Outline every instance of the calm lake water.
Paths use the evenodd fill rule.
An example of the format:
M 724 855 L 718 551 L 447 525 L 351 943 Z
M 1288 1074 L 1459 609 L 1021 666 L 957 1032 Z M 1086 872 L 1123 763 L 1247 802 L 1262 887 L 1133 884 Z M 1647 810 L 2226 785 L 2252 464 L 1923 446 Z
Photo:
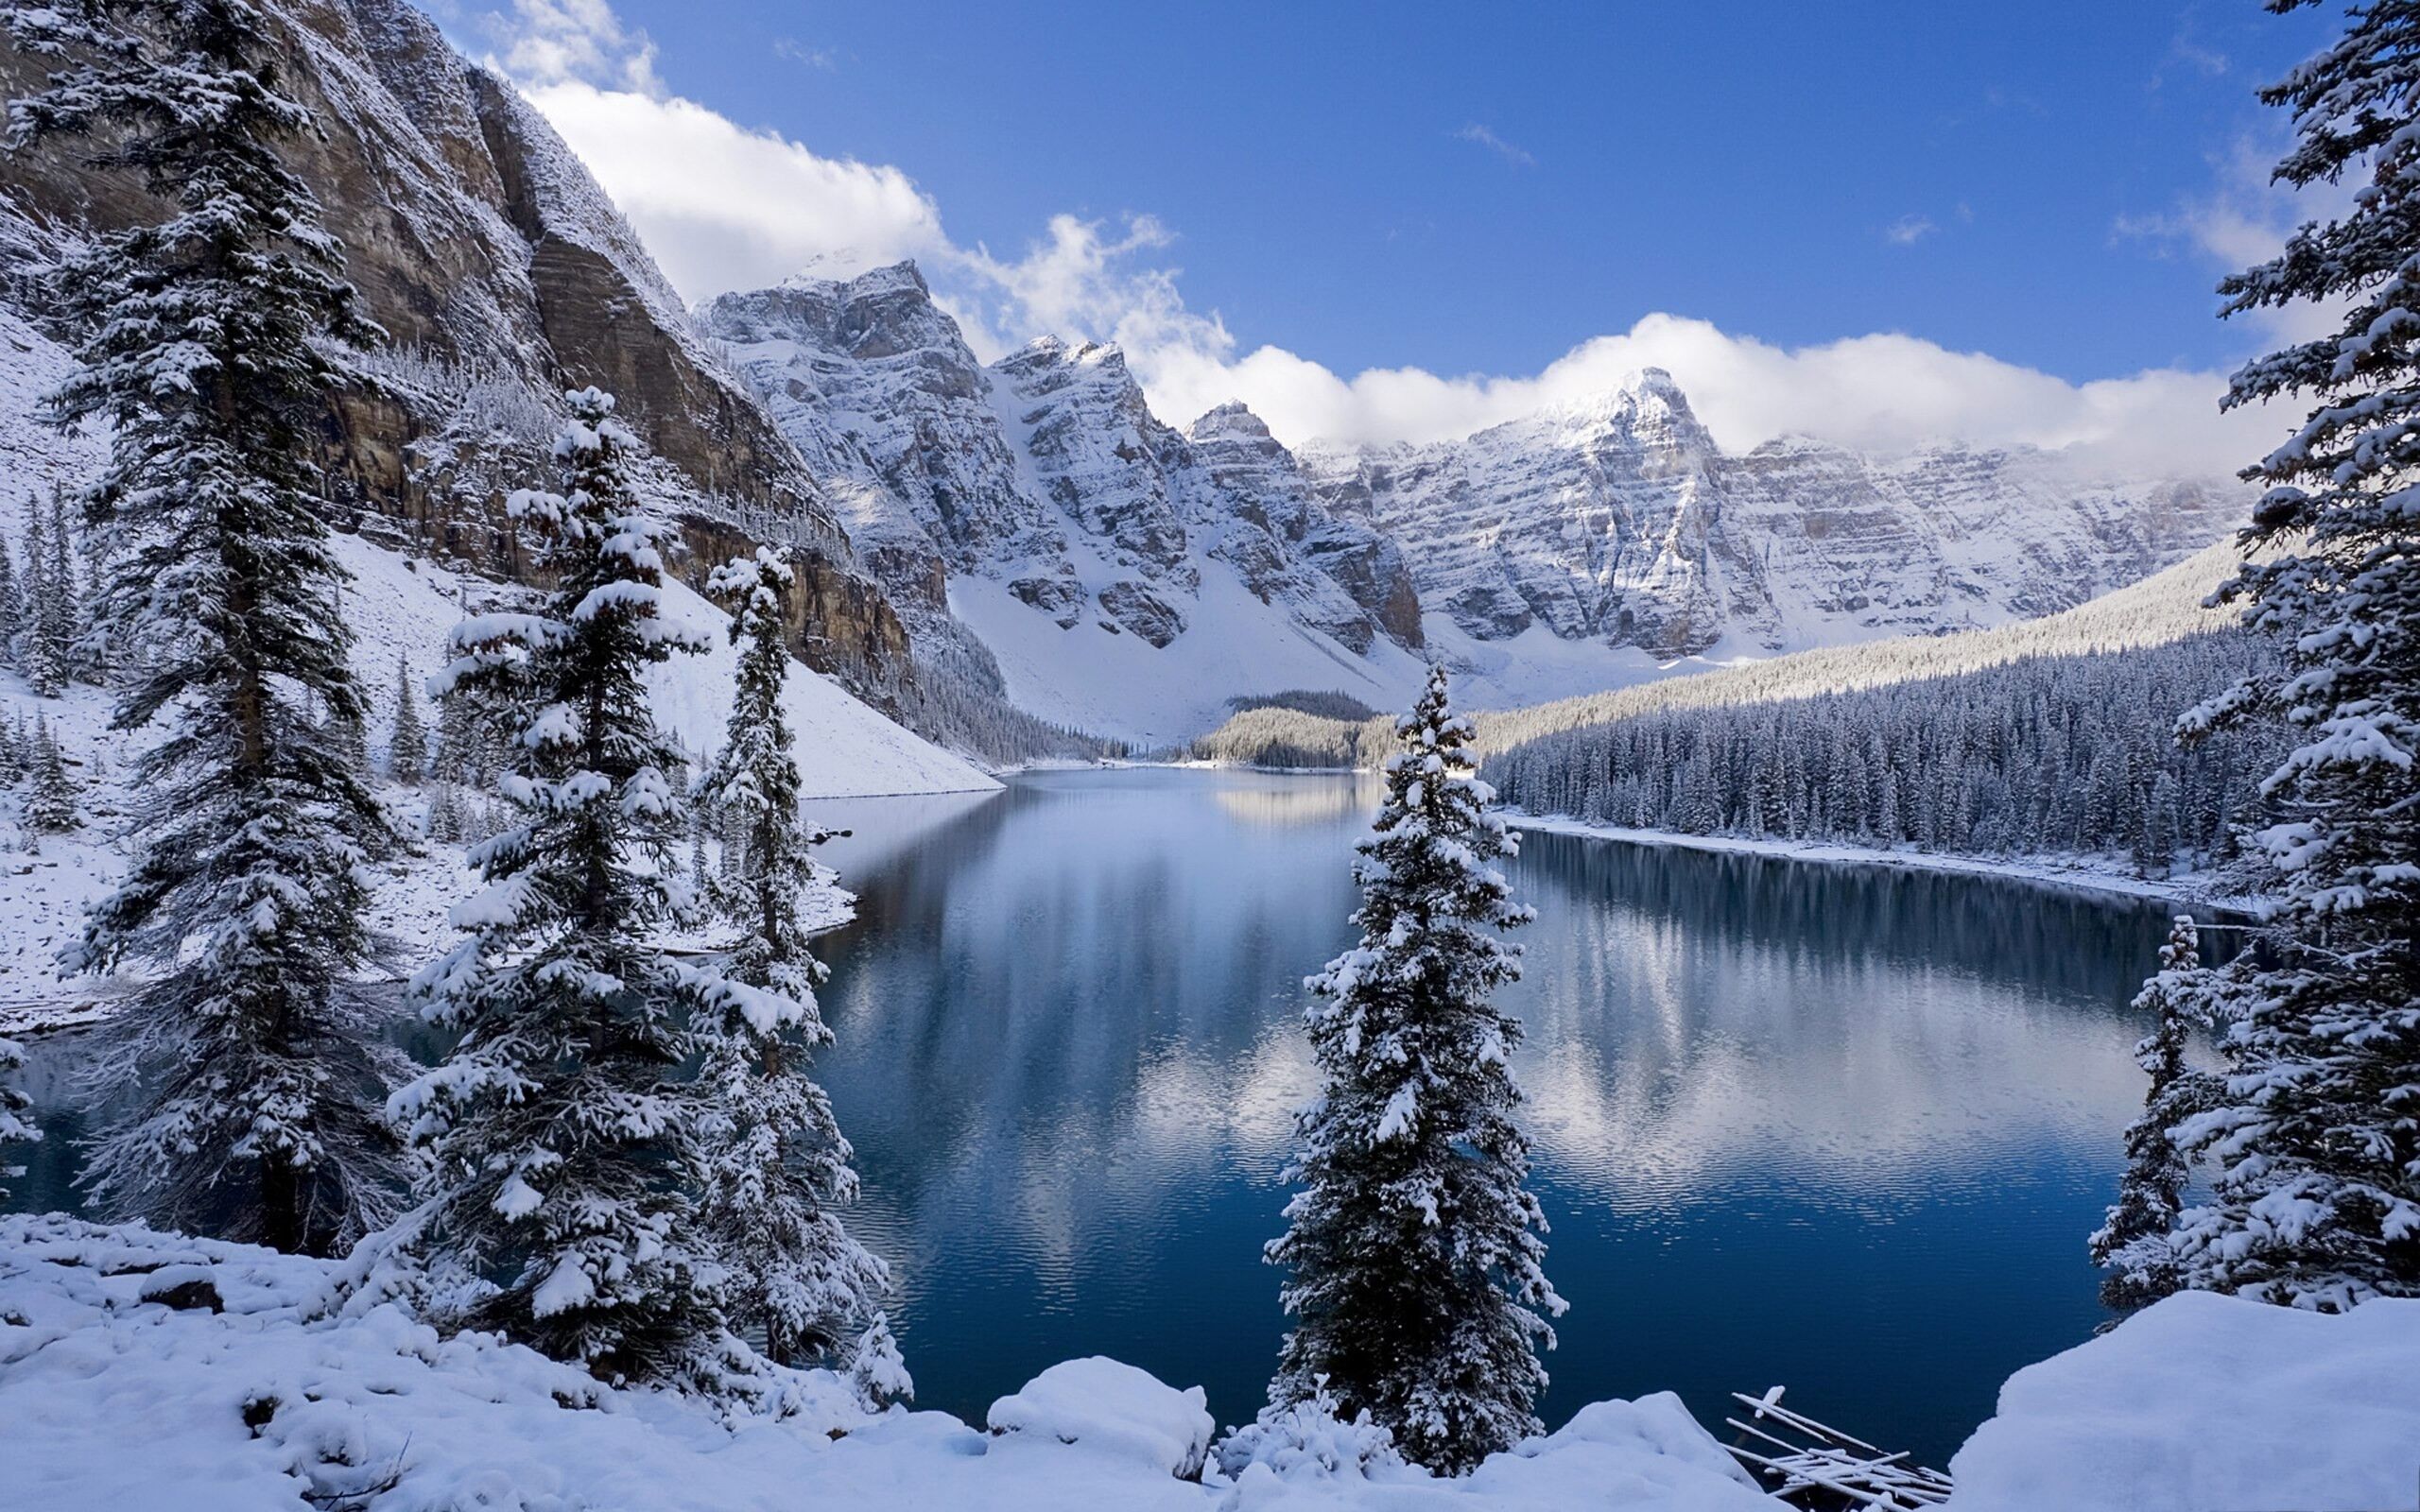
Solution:
M 1555 1284 L 1570 1302 L 1542 1411 L 1556 1423 L 1588 1400 L 1674 1388 L 1713 1425 L 1731 1392 L 1788 1383 L 1793 1405 L 1938 1465 L 1992 1409 L 1996 1384 L 2014 1368 L 2083 1340 L 2102 1318 L 2083 1246 L 2112 1190 L 2141 1085 L 2129 1053 L 2143 1028 L 2125 1008 L 2164 933 L 2164 908 L 1964 877 L 1817 866 L 1531 834 L 1512 874 L 1539 915 L 1510 1005 L 1529 1027 L 1519 1059 Z M 1203 1384 L 1222 1423 L 1258 1407 L 1283 1323 L 1260 1246 L 1279 1229 L 1289 1113 L 1312 1090 L 1300 980 L 1351 940 L 1349 851 L 1376 800 L 1369 779 L 1154 770 L 1033 774 L 998 795 L 823 802 L 817 814 L 858 832 L 826 851 L 861 901 L 857 921 L 821 942 L 834 973 L 822 1000 L 838 1042 L 819 1063 L 864 1176 L 856 1227 L 893 1264 L 901 1291 L 891 1314 L 925 1405 L 973 1418 L 1052 1361 L 1103 1352 L 1181 1385 Z M 40 1145 L 19 1204 L 58 1206 L 69 1140 Z

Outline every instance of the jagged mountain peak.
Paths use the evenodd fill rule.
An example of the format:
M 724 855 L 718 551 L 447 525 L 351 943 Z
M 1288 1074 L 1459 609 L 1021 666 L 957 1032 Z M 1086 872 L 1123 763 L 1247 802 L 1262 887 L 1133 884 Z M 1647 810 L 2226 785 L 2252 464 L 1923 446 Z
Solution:
M 1232 400 L 1207 410 L 1184 427 L 1187 438 L 1197 442 L 1225 438 L 1273 442 L 1273 436 L 1266 422 L 1243 401 Z
M 817 253 L 773 287 L 811 287 L 821 285 L 845 285 L 866 281 L 911 283 L 921 289 L 925 286 L 922 271 L 912 257 L 887 264 L 869 264 L 854 247 Z
M 1508 438 L 1526 438 L 1544 428 L 1569 436 L 1607 436 L 1709 455 L 1720 449 L 1696 414 L 1684 390 L 1668 370 L 1651 367 L 1634 371 L 1616 386 L 1549 404 L 1530 416 L 1480 433 L 1481 437 L 1501 433 Z

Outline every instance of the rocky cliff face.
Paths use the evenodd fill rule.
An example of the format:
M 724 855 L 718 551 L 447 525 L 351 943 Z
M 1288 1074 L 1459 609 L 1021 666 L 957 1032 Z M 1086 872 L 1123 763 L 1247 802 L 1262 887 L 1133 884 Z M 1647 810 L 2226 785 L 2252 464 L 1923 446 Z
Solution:
M 1637 647 L 1662 659 L 1725 647 L 1758 654 L 1838 642 L 1993 625 L 2056 611 L 2141 577 L 2216 540 L 2243 517 L 2249 499 L 2228 483 L 2095 478 L 2050 453 L 1946 447 L 1883 458 L 1801 438 L 1774 441 L 1740 456 L 1720 452 L 1668 373 L 1650 369 L 1616 391 L 1444 443 L 1362 449 L 1307 447 L 1302 461 L 1316 495 L 1337 514 L 1364 520 L 1404 545 L 1425 605 L 1475 642 L 1505 641 L 1539 626 L 1561 639 Z
M 896 596 L 940 610 L 951 579 L 993 583 L 1040 619 L 1072 635 L 1087 625 L 1166 649 L 1189 631 L 1212 565 L 1229 569 L 1275 621 L 1305 628 L 1359 656 L 1386 638 L 1401 647 L 1421 644 L 1418 599 L 1401 555 L 1367 525 L 1329 515 L 1288 455 L 1248 411 L 1230 405 L 1182 434 L 1157 419 L 1115 348 L 1043 340 L 984 368 L 911 264 L 841 282 L 801 279 L 773 289 L 719 297 L 700 311 L 700 323 L 732 352 Z
M 861 575 L 843 528 L 790 444 L 701 338 L 638 240 L 564 143 L 508 86 L 461 59 L 408 0 L 271 0 L 283 86 L 317 114 L 323 133 L 294 143 L 290 157 L 320 198 L 326 226 L 346 244 L 349 273 L 394 346 L 372 361 L 387 386 L 339 397 L 329 418 L 327 463 L 333 489 L 493 570 L 511 571 L 510 552 L 493 517 L 501 490 L 541 474 L 544 434 L 562 389 L 593 383 L 612 389 L 664 465 L 654 477 L 673 511 L 799 547 L 828 621 L 812 628 L 832 670 L 878 694 L 908 675 L 904 633 L 882 591 Z M 0 160 L 0 187 L 10 210 L 51 236 L 145 219 L 158 213 L 131 180 L 87 171 L 67 146 Z M 14 94 L 40 86 L 41 65 L 0 46 L 0 87 Z

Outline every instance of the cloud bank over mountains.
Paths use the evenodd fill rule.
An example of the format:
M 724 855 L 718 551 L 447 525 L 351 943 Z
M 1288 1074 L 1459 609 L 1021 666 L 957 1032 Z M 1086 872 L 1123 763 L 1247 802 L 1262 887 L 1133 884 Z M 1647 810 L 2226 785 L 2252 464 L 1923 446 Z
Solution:
M 514 0 L 512 11 L 476 17 L 471 42 L 517 84 L 587 162 L 686 299 L 769 285 L 803 270 L 831 278 L 913 257 L 986 361 L 1042 335 L 1117 342 L 1159 413 L 1177 424 L 1230 399 L 1245 401 L 1290 445 L 1318 438 L 1374 444 L 1446 439 L 1606 389 L 1644 366 L 1670 370 L 1720 443 L 1736 452 L 1793 432 L 1886 452 L 1952 438 L 1976 444 L 2067 448 L 2095 468 L 2169 473 L 2230 472 L 2280 438 L 2276 418 L 2218 412 L 2223 373 L 2162 368 L 2083 383 L 1903 334 L 1880 333 L 1787 349 L 1677 314 L 1647 314 L 1627 331 L 1589 337 L 1535 374 L 1440 374 L 1413 367 L 1347 374 L 1272 343 L 1247 348 L 1215 313 L 1189 308 L 1180 289 L 1174 230 L 1145 213 L 1114 223 L 1051 215 L 1038 238 L 1011 256 L 951 237 L 939 204 L 901 167 L 824 156 L 777 132 L 746 127 L 661 83 L 647 38 L 625 28 L 605 0 Z M 2238 260 L 2278 227 L 2246 213 L 2230 224 L 2225 249 Z

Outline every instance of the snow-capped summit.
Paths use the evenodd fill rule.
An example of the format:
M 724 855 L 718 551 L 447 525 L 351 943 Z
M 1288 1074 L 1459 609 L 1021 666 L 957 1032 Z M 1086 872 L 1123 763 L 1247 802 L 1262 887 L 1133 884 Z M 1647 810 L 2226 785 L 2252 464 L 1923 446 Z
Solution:
M 700 324 L 727 349 L 847 520 L 859 551 L 904 606 L 922 606 L 921 633 L 943 641 L 971 634 L 1001 667 L 1010 697 L 1053 719 L 1147 739 L 1175 739 L 1215 722 L 1228 697 L 1310 683 L 1391 698 L 1405 686 L 1423 637 L 1417 592 L 1401 551 L 1365 523 L 1337 517 L 1317 499 L 1295 459 L 1243 405 L 1221 406 L 1182 433 L 1158 419 L 1117 347 L 1044 337 L 984 368 L 911 262 L 841 280 L 795 277 L 777 288 L 721 296 L 698 310 Z
M 1660 659 L 1720 651 L 1761 654 L 1872 638 L 1994 625 L 2056 611 L 2148 575 L 2217 539 L 2244 516 L 2248 497 L 2224 480 L 2113 479 L 2084 473 L 2056 453 L 1943 446 L 1882 456 L 1793 436 L 1737 455 L 1721 451 L 1668 372 L 1649 368 L 1616 387 L 1461 438 L 1426 445 L 1304 447 L 1300 461 L 1331 509 L 1362 518 L 1404 545 L 1426 609 L 1473 643 L 1508 643 L 1539 627 L 1560 640 L 1635 647 Z

